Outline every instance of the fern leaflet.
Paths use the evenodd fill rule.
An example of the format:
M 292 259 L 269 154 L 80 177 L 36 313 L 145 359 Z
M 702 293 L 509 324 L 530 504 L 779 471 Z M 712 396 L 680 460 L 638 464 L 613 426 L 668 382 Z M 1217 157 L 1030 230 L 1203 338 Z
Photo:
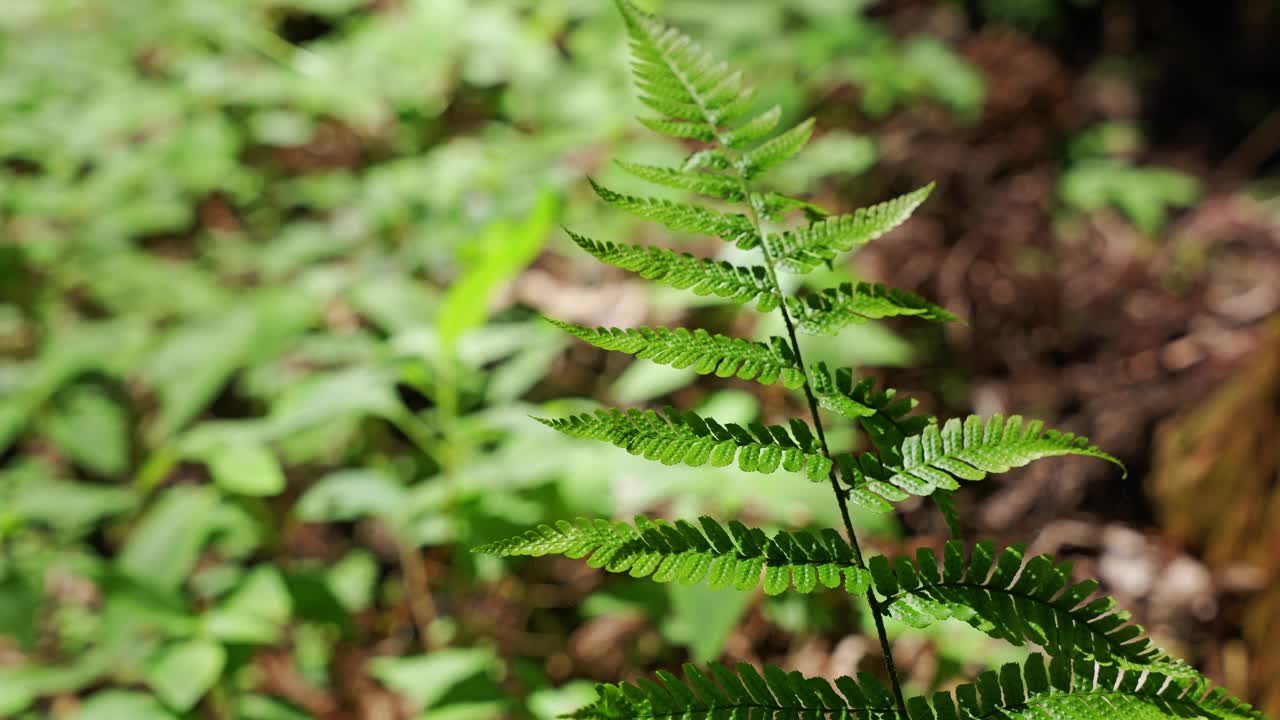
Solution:
M 767 312 L 776 309 L 781 299 L 770 283 L 766 269 L 760 266 L 739 267 L 727 262 L 697 258 L 689 254 L 661 248 L 597 241 L 569 232 L 576 244 L 603 262 L 637 273 L 642 277 L 679 289 L 689 289 L 699 296 L 714 295 L 744 304 L 755 301 L 758 311 Z
M 668 120 L 660 118 L 638 118 L 639 122 L 647 128 L 660 134 L 679 139 L 688 139 L 709 142 L 715 139 L 714 129 L 704 123 L 698 122 L 684 122 Z
M 865 378 L 855 383 L 851 368 L 840 368 L 832 375 L 823 362 L 810 367 L 814 382 L 814 390 L 823 406 L 856 420 L 867 434 L 882 457 L 899 458 L 898 449 L 907 437 L 919 434 L 937 421 L 931 415 L 911 415 L 918 404 L 917 400 L 908 396 L 899 396 L 897 390 L 892 388 L 876 389 L 874 379 Z M 866 412 L 867 407 L 875 411 L 870 413 Z
M 748 180 L 787 161 L 803 148 L 810 138 L 814 128 L 814 118 L 810 118 L 743 154 L 738 163 L 739 169 Z
M 896 316 L 911 316 L 938 322 L 950 322 L 958 319 L 949 312 L 908 291 L 886 287 L 882 284 L 859 282 L 843 284 L 801 297 L 787 298 L 787 305 L 798 327 L 807 333 L 832 335 L 848 325 L 862 323 L 872 319 Z
M 803 228 L 788 231 L 769 238 L 771 254 L 778 260 L 780 267 L 792 272 L 804 273 L 833 260 L 837 254 L 848 251 L 877 239 L 905 222 L 928 196 L 934 187 L 932 183 L 912 192 L 872 206 L 859 209 L 851 214 L 835 216 Z
M 809 220 L 815 222 L 830 216 L 826 210 L 810 202 L 775 192 L 753 193 L 750 199 L 752 205 L 760 216 L 771 221 L 781 221 L 787 213 L 797 210 L 802 211 Z
M 723 149 L 717 148 L 707 148 L 692 153 L 682 165 L 682 169 L 688 172 L 707 169 L 718 170 L 729 170 L 733 168 L 733 164 Z
M 602 328 L 594 329 L 551 320 L 553 324 L 588 343 L 607 350 L 618 351 L 678 368 L 692 367 L 700 374 L 715 374 L 720 377 L 738 377 L 745 380 L 754 380 L 767 385 L 782 380 L 784 386 L 794 389 L 806 383 L 803 370 L 796 366 L 790 348 L 782 338 L 772 338 L 770 345 L 718 334 L 713 335 L 700 328 L 692 331 L 682 328 L 670 329 L 661 327 L 632 329 Z
M 684 665 L 682 679 L 667 671 L 658 671 L 656 681 L 643 678 L 634 683 L 598 684 L 598 700 L 569 717 L 608 720 L 656 720 L 660 718 L 806 720 L 823 717 L 853 720 L 987 720 L 991 718 L 1017 718 L 1021 720 L 1112 720 L 1117 717 L 1152 720 L 1169 716 L 1221 720 L 1259 720 L 1263 716 L 1247 704 L 1229 698 L 1220 690 L 1209 691 L 1206 681 L 1172 679 L 1159 674 L 1128 671 L 1079 659 L 1072 661 L 1056 658 L 1047 663 L 1041 655 L 1031 655 L 1022 665 L 1010 663 L 952 691 L 912 698 L 908 703 L 909 718 L 903 718 L 887 688 L 871 675 L 859 673 L 857 679 L 845 676 L 832 682 L 767 665 L 760 671 L 742 662 L 732 669 L 714 662 L 705 671 L 691 664 Z
M 962 422 L 952 418 L 940 430 L 936 424 L 929 424 L 918 434 L 905 437 L 896 448 L 883 444 L 898 436 L 900 429 L 876 416 L 859 419 L 881 451 L 879 456 L 867 453 L 837 457 L 837 464 L 849 489 L 849 499 L 864 508 L 886 513 L 892 508 L 884 501 L 897 502 L 911 495 L 928 496 L 938 490 L 949 491 L 959 488 L 957 480 L 980 481 L 990 473 L 1005 472 L 1043 458 L 1068 455 L 1080 455 L 1106 460 L 1124 469 L 1124 465 L 1114 457 L 1089 444 L 1087 437 L 1044 428 L 1042 421 L 1030 420 L 1024 427 L 1022 417 L 994 415 L 987 419 L 975 415 Z M 821 381 L 815 374 L 814 384 L 817 388 Z
M 740 201 L 742 197 L 739 183 L 732 177 L 702 172 L 692 172 L 671 168 L 631 163 L 619 160 L 615 162 L 630 174 L 658 185 L 694 192 L 731 201 Z
M 1055 564 L 1055 558 L 1044 554 L 1026 559 L 1023 547 L 1014 545 L 997 552 L 992 542 L 979 542 L 969 554 L 964 543 L 952 539 L 945 544 L 941 570 L 932 549 L 918 549 L 915 562 L 899 557 L 892 564 L 883 556 L 872 556 L 868 562 L 876 591 L 885 598 L 884 606 L 892 617 L 914 627 L 924 627 L 949 618 L 959 618 L 991 636 L 1018 645 L 1028 642 L 1040 645 L 1053 657 L 1082 657 L 1142 669 L 1157 669 L 1170 675 L 1185 676 L 1192 670 L 1158 650 L 1144 634 L 1143 627 L 1129 622 L 1130 616 L 1109 597 L 1092 598 L 1099 584 L 1093 580 L 1071 583 L 1071 563 Z
M 774 104 L 772 107 L 724 135 L 723 140 L 724 144 L 732 148 L 742 148 L 762 139 L 776 128 L 781 118 L 782 110 L 780 106 Z
M 687 36 L 637 8 L 626 0 L 617 0 L 631 39 L 632 68 L 641 101 L 658 112 L 703 126 L 713 135 L 717 126 L 742 116 L 749 107 L 752 94 L 742 83 L 740 74 L 707 53 Z
M 554 526 L 542 525 L 519 536 L 476 548 L 475 552 L 504 556 L 538 556 L 557 554 L 576 559 L 586 558 L 589 566 L 636 577 L 650 577 L 656 582 L 706 583 L 713 589 L 732 587 L 740 591 L 753 590 L 763 582 L 765 593 L 775 596 L 790 587 L 808 594 L 820 585 L 830 588 L 843 586 L 851 593 L 865 592 L 871 580 L 867 570 L 855 566 L 852 551 L 848 543 L 830 528 L 820 534 L 779 532 L 770 537 L 762 531 L 731 520 L 727 529 L 709 517 L 699 518 L 699 527 L 682 519 L 673 523 L 637 515 L 634 525 L 581 518 L 575 523 L 560 521 Z
M 990 473 L 1005 472 L 1043 458 L 1067 455 L 1081 455 L 1109 461 L 1124 470 L 1123 463 L 1089 443 L 1087 437 L 1045 428 L 1042 421 L 1030 420 L 1024 424 L 1021 416 L 994 415 L 985 420 L 972 414 L 963 423 L 957 418 L 950 419 L 940 430 L 936 424 L 926 427 L 922 433 L 905 439 L 899 449 L 902 465 L 887 480 L 914 495 L 928 495 L 936 488 L 951 490 L 959 487 L 955 478 L 970 481 L 980 481 Z
M 811 481 L 825 481 L 833 463 L 819 449 L 810 429 L 801 421 L 792 419 L 790 433 L 786 428 L 753 423 L 747 428 L 731 423 L 723 425 L 710 418 L 702 418 L 694 412 L 668 408 L 661 414 L 654 411 L 603 409 L 594 413 L 554 419 L 537 419 L 544 424 L 574 437 L 605 440 L 634 454 L 669 465 L 683 464 L 698 467 L 708 463 L 720 467 L 736 463 L 740 469 L 748 472 L 773 473 L 779 466 L 790 472 L 805 472 Z
M 726 214 L 700 207 L 661 199 L 637 197 L 617 193 L 590 180 L 592 187 L 599 196 L 608 203 L 639 217 L 659 222 L 672 230 L 717 236 L 733 242 L 750 244 L 758 242 L 754 228 L 749 219 L 743 214 Z

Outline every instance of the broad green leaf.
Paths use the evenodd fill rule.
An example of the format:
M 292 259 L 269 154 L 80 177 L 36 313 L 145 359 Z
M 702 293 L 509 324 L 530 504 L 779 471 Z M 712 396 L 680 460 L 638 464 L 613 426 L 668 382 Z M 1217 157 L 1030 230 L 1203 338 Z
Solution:
M 463 681 L 494 669 L 496 660 L 493 651 L 485 648 L 453 648 L 436 651 L 428 655 L 404 657 L 382 657 L 373 659 L 369 665 L 370 674 L 389 688 L 403 695 L 425 709 L 435 708 L 438 702 L 444 698 L 452 688 Z
M 389 370 L 354 367 L 314 376 L 286 391 L 273 405 L 267 418 L 264 439 L 282 438 L 295 433 L 339 420 L 360 419 L 368 415 L 389 418 L 405 411 L 394 389 L 395 377 Z
M 74 462 L 99 475 L 113 477 L 122 474 L 127 468 L 129 460 L 129 418 L 119 399 L 113 397 L 100 384 L 78 383 L 63 390 L 56 402 L 57 409 L 48 422 L 49 438 L 64 451 Z
M 587 681 L 577 680 L 555 688 L 541 688 L 530 693 L 527 702 L 530 711 L 537 720 L 556 720 L 589 703 L 595 698 L 595 692 L 593 684 Z
M 671 601 L 671 608 L 660 629 L 668 641 L 687 648 L 693 662 L 708 662 L 721 656 L 725 643 L 756 595 L 731 588 L 712 589 L 704 584 L 688 585 L 678 583 L 667 586 Z
M 0 473 L 0 495 L 8 510 L 20 522 L 35 523 L 74 534 L 88 532 L 101 519 L 123 513 L 133 508 L 139 497 L 132 488 L 70 481 L 53 476 L 50 468 L 38 461 L 28 461 Z
M 393 518 L 401 513 L 406 497 L 404 487 L 392 476 L 384 471 L 373 469 L 352 469 L 337 471 L 324 476 L 306 491 L 295 506 L 295 512 L 300 519 L 309 522 L 344 522 L 366 517 Z
M 353 549 L 327 571 L 327 587 L 349 613 L 358 613 L 372 606 L 379 572 L 378 562 L 371 552 L 360 549 Z
M 191 572 L 209 535 L 211 514 L 218 502 L 217 494 L 209 487 L 180 486 L 165 490 L 130 534 L 127 542 L 116 560 L 120 570 L 145 585 L 168 590 L 176 589 Z
M 612 399 L 620 404 L 629 405 L 651 401 L 685 387 L 697 380 L 697 374 L 693 368 L 676 368 L 651 363 L 633 362 L 619 375 L 610 388 L 609 392 Z
M 146 682 L 169 708 L 178 712 L 187 712 L 201 699 L 218 680 L 226 663 L 226 652 L 221 644 L 206 640 L 193 639 L 168 645 L 145 669 Z
M 145 693 L 120 690 L 103 690 L 88 698 L 71 717 L 75 720 L 178 720 L 178 717 L 169 711 L 154 697 Z
M 313 716 L 295 708 L 284 701 L 264 695 L 251 693 L 241 696 L 238 703 L 239 716 L 238 720 L 313 720 Z
M 91 684 L 110 669 L 110 658 L 106 653 L 90 651 L 57 666 L 30 664 L 0 668 L 0 714 L 6 717 L 16 717 L 43 696 L 77 691 Z
M 440 341 L 446 353 L 450 353 L 463 333 L 482 324 L 488 316 L 492 293 L 522 270 L 538 256 L 559 212 L 559 200 L 552 192 L 544 191 L 529 214 L 518 222 L 498 221 L 489 226 L 482 237 L 474 242 L 475 250 L 461 275 L 450 287 L 438 308 L 437 325 Z
M 252 349 L 257 332 L 257 317 L 252 308 L 242 307 L 215 318 L 191 323 L 173 332 L 148 360 L 143 372 L 145 378 L 156 390 L 160 398 L 160 407 L 154 430 L 156 437 L 166 438 L 181 429 L 202 412 L 217 395 L 231 376 L 242 364 Z
M 6 449 L 26 427 L 31 418 L 64 384 L 78 375 L 93 370 L 99 370 L 109 375 L 120 375 L 129 370 L 147 340 L 149 330 L 142 324 L 130 318 L 116 321 L 84 324 L 60 329 L 41 349 L 31 370 L 24 374 L 20 389 L 8 397 L 0 397 L 0 451 Z
M 205 457 L 215 483 L 224 490 L 232 493 L 251 496 L 276 496 L 285 489 L 286 480 L 282 469 L 273 452 L 262 444 L 246 442 L 233 442 L 215 448 Z
M 276 643 L 282 636 L 293 610 L 293 603 L 283 579 L 275 567 L 261 566 L 251 571 L 239 588 L 202 618 L 203 628 L 209 635 L 225 642 L 260 644 Z

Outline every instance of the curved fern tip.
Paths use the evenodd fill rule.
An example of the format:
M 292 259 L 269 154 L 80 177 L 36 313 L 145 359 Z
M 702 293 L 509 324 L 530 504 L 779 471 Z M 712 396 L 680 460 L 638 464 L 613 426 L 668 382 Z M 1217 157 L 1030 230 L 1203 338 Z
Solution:
M 1101 458 L 1115 465 L 1121 469 L 1122 473 L 1121 478 L 1126 480 L 1128 476 L 1128 468 L 1121 460 L 1107 453 L 1102 453 Z

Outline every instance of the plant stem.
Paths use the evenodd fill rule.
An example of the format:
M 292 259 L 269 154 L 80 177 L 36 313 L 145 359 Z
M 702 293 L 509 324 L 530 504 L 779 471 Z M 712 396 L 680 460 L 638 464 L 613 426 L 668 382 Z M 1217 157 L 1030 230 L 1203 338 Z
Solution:
M 413 545 L 406 538 L 396 537 L 399 561 L 403 575 L 405 596 L 412 622 L 417 632 L 419 644 L 424 652 L 430 652 L 431 646 L 429 628 L 436 615 L 436 611 L 430 590 L 427 570 L 419 549 Z
M 846 493 L 840 488 L 837 469 L 827 442 L 817 403 L 803 358 L 794 323 L 787 308 L 783 290 L 778 280 L 774 262 L 765 239 L 764 230 L 758 214 L 751 200 L 751 195 L 744 175 L 740 169 L 737 173 L 742 194 L 748 205 L 750 219 L 761 240 L 761 248 L 765 266 L 770 282 L 780 298 L 779 309 L 785 324 L 796 363 L 806 375 L 804 390 L 811 416 L 823 454 L 832 462 L 829 478 L 832 489 L 835 494 L 854 557 L 854 561 L 859 568 L 866 568 L 862 552 L 849 513 Z M 900 718 L 906 720 L 908 716 L 905 700 L 884 622 L 884 611 L 872 588 L 868 588 L 866 596 L 874 620 Z

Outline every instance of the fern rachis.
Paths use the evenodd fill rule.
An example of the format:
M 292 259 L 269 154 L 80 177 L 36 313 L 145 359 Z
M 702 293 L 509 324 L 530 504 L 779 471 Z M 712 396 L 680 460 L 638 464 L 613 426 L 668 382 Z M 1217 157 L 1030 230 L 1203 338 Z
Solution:
M 798 332 L 835 333 L 848 324 L 897 315 L 944 323 L 957 318 L 911 292 L 861 282 L 786 298 L 777 272 L 805 273 L 895 229 L 926 199 L 933 185 L 851 214 L 834 216 L 804 200 L 754 188 L 768 170 L 789 160 L 815 132 L 812 119 L 779 130 L 784 115 L 777 106 L 754 112 L 753 94 L 736 71 L 707 54 L 691 39 L 623 0 L 616 0 L 630 35 L 634 74 L 641 101 L 658 115 L 640 121 L 656 133 L 709 144 L 674 169 L 623 161 L 621 168 L 645 181 L 711 198 L 716 206 L 630 196 L 590 183 L 605 203 L 676 230 L 713 235 L 759 254 L 759 265 L 741 266 L 662 248 L 618 244 L 569 233 L 577 245 L 598 259 L 656 282 L 782 314 L 787 337 L 758 342 L 680 328 L 592 328 L 551 321 L 587 343 L 655 362 L 801 390 L 809 409 L 809 423 L 793 418 L 788 425 L 731 424 L 683 410 L 604 410 L 540 422 L 573 436 L 606 441 L 661 464 L 736 466 L 745 472 L 796 473 L 830 484 L 843 519 L 844 537 L 834 530 L 769 533 L 737 523 L 669 521 L 638 516 L 632 525 L 598 518 L 556 522 L 475 549 L 500 556 L 565 555 L 606 571 L 654 580 L 779 593 L 839 591 L 865 596 L 877 629 L 889 685 L 864 674 L 830 683 L 769 667 L 686 666 L 684 680 L 660 670 L 657 680 L 599 686 L 599 700 L 571 715 L 582 718 L 893 718 L 897 720 L 950 720 L 1005 717 L 1087 720 L 1160 717 L 1258 718 L 1253 709 L 1214 689 L 1191 668 L 1160 651 L 1110 598 L 1096 596 L 1095 581 L 1073 582 L 1069 566 L 1044 555 L 1027 559 L 1018 545 L 998 551 L 986 541 L 970 547 L 955 538 L 944 546 L 941 564 L 927 548 L 911 558 L 864 557 L 849 514 L 849 503 L 883 512 L 912 495 L 934 498 L 956 535 L 961 524 L 948 494 L 962 485 L 1045 458 L 1076 454 L 1121 464 L 1086 439 L 1010 415 L 937 421 L 913 412 L 914 401 L 841 369 L 805 365 Z M 1012 644 L 1035 643 L 1049 655 L 987 673 L 949 693 L 906 699 L 885 629 L 886 615 L 916 628 L 955 617 Z M 875 452 L 834 455 L 828 445 L 819 406 L 860 425 Z M 810 223 L 776 232 L 769 229 L 799 211 Z

